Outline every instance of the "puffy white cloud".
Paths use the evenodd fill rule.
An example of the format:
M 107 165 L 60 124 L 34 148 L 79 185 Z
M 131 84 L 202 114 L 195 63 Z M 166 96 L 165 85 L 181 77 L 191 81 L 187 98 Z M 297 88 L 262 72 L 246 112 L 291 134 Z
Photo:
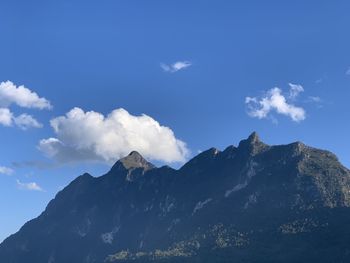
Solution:
M 24 113 L 16 117 L 9 108 L 13 103 L 20 107 L 27 108 L 47 109 L 51 109 L 53 107 L 48 100 L 44 98 L 38 96 L 38 94 L 34 92 L 23 86 L 18 86 L 18 87 L 11 82 L 12 81 L 0 82 L 0 125 L 9 127 L 14 125 L 18 127 L 23 130 L 27 130 L 29 128 L 40 128 L 44 126 L 40 123 L 31 115 Z
M 9 127 L 14 125 L 14 124 L 18 127 L 23 130 L 27 130 L 29 128 L 41 128 L 44 126 L 40 123 L 32 116 L 24 113 L 16 117 L 13 114 L 9 109 L 5 108 L 0 108 L 0 125 L 1 125 Z
M 34 182 L 24 183 L 19 180 L 16 180 L 17 184 L 17 187 L 22 190 L 37 191 L 43 191 L 43 190 L 38 184 Z
M 10 168 L 4 166 L 0 166 L 0 174 L 11 175 L 14 173 L 14 170 Z
M 170 128 L 161 125 L 151 117 L 144 114 L 140 116 L 134 116 L 130 114 L 124 109 L 120 108 L 112 111 L 108 116 L 93 111 L 85 112 L 79 108 L 74 108 L 65 115 L 55 118 L 51 120 L 51 125 L 57 137 L 53 138 L 44 139 L 39 142 L 38 148 L 48 156 L 62 162 L 89 160 L 97 160 L 109 162 L 113 162 L 135 150 L 141 153 L 145 158 L 162 161 L 169 163 L 174 162 L 184 162 L 188 156 L 189 152 L 184 142 L 176 138 L 173 132 Z
M 292 99 L 296 99 L 301 92 L 304 92 L 304 88 L 301 85 L 289 83 L 290 89 L 289 93 L 289 97 Z
M 286 97 L 282 93 L 281 89 L 276 87 L 269 90 L 266 95 L 260 98 L 254 97 L 246 97 L 245 102 L 248 109 L 248 113 L 251 117 L 255 117 L 261 119 L 269 117 L 271 112 L 274 111 L 280 114 L 290 117 L 294 121 L 298 122 L 304 120 L 306 117 L 306 113 L 304 109 L 300 107 L 295 106 L 287 101 Z M 293 96 L 297 96 L 301 91 L 302 87 L 298 85 L 291 86 L 290 94 L 293 94 Z
M 178 61 L 170 65 L 162 63 L 160 65 L 161 67 L 164 71 L 174 73 L 180 70 L 182 70 L 191 66 L 193 64 L 189 61 Z
M 0 107 L 8 107 L 12 104 L 15 104 L 21 107 L 28 108 L 46 109 L 50 109 L 53 107 L 48 100 L 42 97 L 39 97 L 38 94 L 23 86 L 18 86 L 18 87 L 11 82 L 12 81 L 0 82 Z
M 13 119 L 13 115 L 9 109 L 5 108 L 0 108 L 0 124 L 6 126 L 11 126 L 12 124 Z
M 26 114 L 22 114 L 17 117 L 14 118 L 14 123 L 20 128 L 24 130 L 26 130 L 29 128 L 41 128 L 44 126 L 36 120 L 33 116 Z
M 47 138 L 49 139 L 44 139 L 40 140 L 39 145 L 39 149 L 43 152 L 49 157 L 53 157 L 57 156 L 62 149 L 60 149 L 62 145 L 62 143 L 56 138 Z

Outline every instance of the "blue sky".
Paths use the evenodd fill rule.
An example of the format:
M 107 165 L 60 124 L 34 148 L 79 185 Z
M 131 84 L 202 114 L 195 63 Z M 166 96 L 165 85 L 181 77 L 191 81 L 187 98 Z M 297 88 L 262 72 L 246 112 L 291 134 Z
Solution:
M 350 126 L 348 121 L 350 92 L 350 38 L 348 32 L 350 3 L 346 1 L 272 1 L 123 1 L 5 1 L 0 1 L 0 59 L 0 194 L 0 240 L 19 229 L 23 223 L 39 214 L 58 191 L 77 176 L 87 171 L 96 176 L 103 174 L 117 158 L 134 148 L 159 165 L 166 163 L 178 168 L 186 160 L 200 151 L 214 146 L 221 149 L 246 137 L 253 131 L 257 131 L 262 139 L 269 144 L 281 144 L 299 140 L 313 146 L 334 151 L 345 166 L 350 167 Z

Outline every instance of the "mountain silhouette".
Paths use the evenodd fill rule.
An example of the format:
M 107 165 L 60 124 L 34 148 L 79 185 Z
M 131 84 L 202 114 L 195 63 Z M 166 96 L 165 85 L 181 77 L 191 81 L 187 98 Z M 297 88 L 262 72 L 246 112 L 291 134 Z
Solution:
M 270 146 L 261 141 L 255 132 L 236 146 L 230 146 L 222 151 L 212 148 L 197 155 L 176 171 L 168 166 L 158 168 L 144 159 L 139 152 L 133 152 L 118 161 L 106 175 L 94 177 L 87 173 L 78 177 L 57 194 L 40 216 L 28 222 L 15 234 L 7 238 L 0 246 L 0 262 L 13 263 L 146 262 L 350 262 L 350 171 L 342 165 L 333 153 L 307 146 L 300 142 L 284 145 Z

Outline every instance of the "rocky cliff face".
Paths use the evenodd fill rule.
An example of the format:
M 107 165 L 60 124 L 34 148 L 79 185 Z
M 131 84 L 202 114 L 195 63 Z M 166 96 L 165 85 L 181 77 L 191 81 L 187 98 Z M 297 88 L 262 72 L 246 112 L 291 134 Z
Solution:
M 233 262 L 272 262 L 318 261 L 323 262 L 350 262 L 350 229 L 348 225 L 350 218 L 350 172 L 340 164 L 332 153 L 312 148 L 298 142 L 286 145 L 270 146 L 261 142 L 257 134 L 253 133 L 236 147 L 230 145 L 223 152 L 213 148 L 199 154 L 177 171 L 167 166 L 157 168 L 135 152 L 117 162 L 107 174 L 96 178 L 86 174 L 78 177 L 55 197 L 39 217 L 25 224 L 19 232 L 6 239 L 0 246 L 0 261 L 10 263 L 32 263 L 49 262 L 53 263 L 88 262 Z

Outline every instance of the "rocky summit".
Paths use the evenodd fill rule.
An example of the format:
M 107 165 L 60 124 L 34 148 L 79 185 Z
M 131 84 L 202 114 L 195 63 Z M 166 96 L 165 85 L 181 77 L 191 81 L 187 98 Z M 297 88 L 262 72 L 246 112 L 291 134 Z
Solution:
M 309 147 L 300 142 L 283 145 L 271 146 L 262 142 L 257 134 L 253 133 L 246 140 L 242 140 L 237 147 L 231 145 L 222 151 L 212 148 L 197 155 L 178 170 L 165 166 L 158 168 L 144 159 L 139 153 L 134 152 L 118 161 L 106 175 L 94 177 L 86 173 L 78 177 L 57 194 L 40 216 L 28 222 L 15 234 L 7 238 L 0 246 L 0 262 L 10 263 L 159 262 L 350 262 L 350 171 L 340 164 L 336 156 L 330 152 Z

